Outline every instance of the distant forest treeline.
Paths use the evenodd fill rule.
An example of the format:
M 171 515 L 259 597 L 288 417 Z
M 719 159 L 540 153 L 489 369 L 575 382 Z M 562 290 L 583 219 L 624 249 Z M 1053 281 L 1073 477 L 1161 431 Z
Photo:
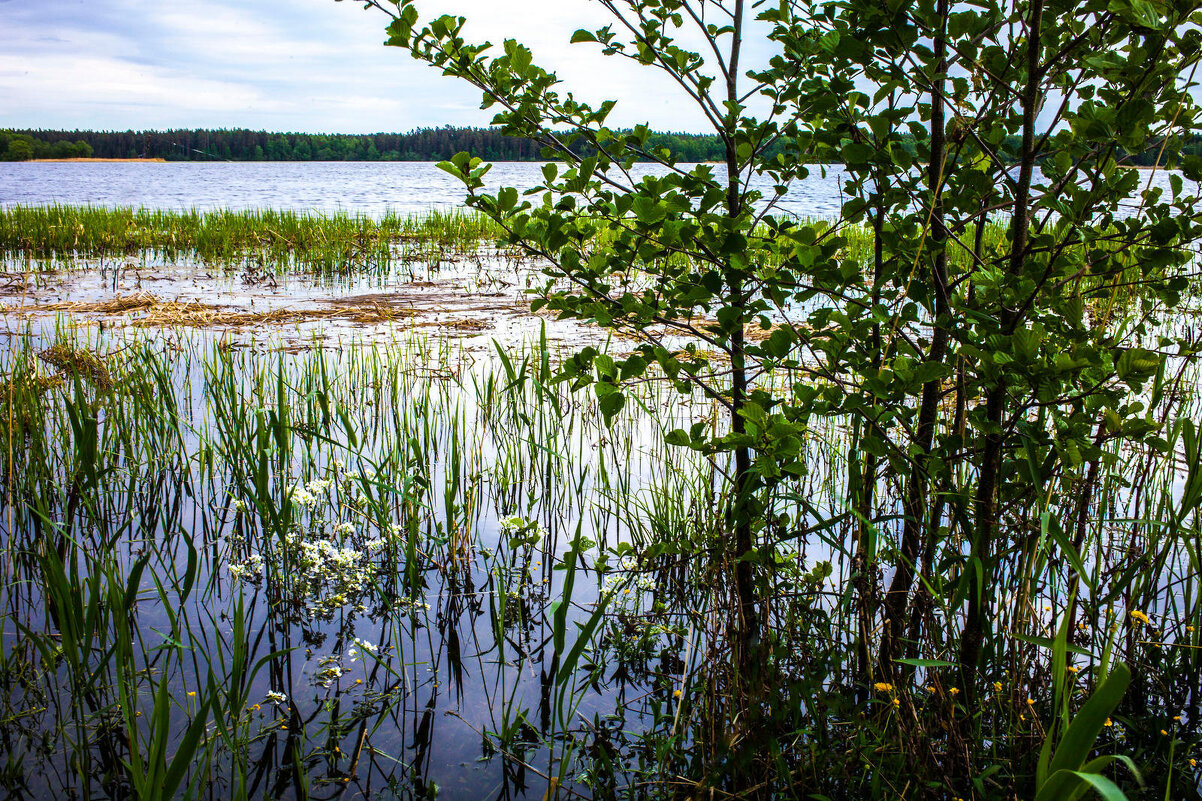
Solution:
M 0 158 L 5 158 L 4 136 L 33 138 L 52 148 L 63 142 L 85 142 L 96 158 L 161 158 L 169 160 L 214 161 L 427 161 L 446 159 L 463 150 L 489 161 L 542 161 L 540 144 L 530 139 L 506 136 L 494 129 L 441 127 L 414 130 L 407 133 L 341 134 L 272 133 L 242 129 L 99 132 L 90 131 L 14 130 L 0 133 Z M 691 134 L 653 133 L 649 145 L 654 148 L 668 147 L 681 161 L 715 161 L 724 158 L 720 143 L 716 136 Z M 7 156 L 7 160 L 56 157 L 36 153 L 19 157 Z
M 108 131 L 12 130 L 0 131 L 0 161 L 16 161 L 43 158 L 95 157 L 100 158 L 159 158 L 175 161 L 431 161 L 447 159 L 464 150 L 487 161 L 542 161 L 541 146 L 533 140 L 503 135 L 498 129 L 457 127 L 421 128 L 406 133 L 344 134 L 273 133 L 243 129 L 140 131 Z M 714 135 L 678 133 L 652 133 L 648 142 L 649 150 L 668 148 L 679 162 L 723 161 L 724 154 L 720 140 Z M 1157 147 L 1130 159 L 1130 164 L 1149 165 L 1156 163 Z M 1001 145 L 1004 154 L 1017 152 L 1019 137 L 1010 137 Z M 1182 148 L 1187 154 L 1202 155 L 1202 137 Z M 911 152 L 913 139 L 908 136 Z

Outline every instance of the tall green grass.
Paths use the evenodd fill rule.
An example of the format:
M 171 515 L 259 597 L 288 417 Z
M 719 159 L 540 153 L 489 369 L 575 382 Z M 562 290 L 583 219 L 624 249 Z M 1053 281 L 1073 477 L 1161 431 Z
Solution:
M 256 264 L 270 270 L 292 269 L 327 272 L 378 271 L 409 258 L 424 258 L 433 253 L 471 252 L 497 238 L 498 230 L 486 217 L 459 210 L 407 215 L 388 213 L 377 217 L 343 212 L 328 213 L 261 210 L 241 211 L 181 211 L 60 205 L 44 206 L 12 206 L 0 208 L 0 254 L 11 260 L 106 259 L 147 256 L 164 260 L 195 259 L 221 267 Z

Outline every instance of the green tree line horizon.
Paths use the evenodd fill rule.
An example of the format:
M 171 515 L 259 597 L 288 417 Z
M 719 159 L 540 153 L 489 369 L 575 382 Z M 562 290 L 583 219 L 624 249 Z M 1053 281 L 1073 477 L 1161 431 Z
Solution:
M 0 162 L 67 158 L 160 159 L 178 161 L 436 161 L 448 159 L 462 151 L 487 161 L 546 162 L 543 145 L 534 139 L 505 135 L 499 128 L 446 126 L 413 129 L 403 133 L 337 134 L 274 132 L 237 128 L 104 131 L 40 129 L 0 129 Z M 721 162 L 725 156 L 722 143 L 716 135 L 679 132 L 651 132 L 647 139 L 647 151 L 659 153 L 666 148 L 678 162 Z M 1131 166 L 1155 166 L 1160 151 L 1159 143 L 1139 154 L 1123 154 L 1122 162 Z M 1181 155 L 1202 155 L 1202 137 L 1181 147 Z M 1012 136 L 1003 141 L 1002 152 L 1009 157 L 1017 152 L 1020 137 Z M 914 134 L 903 144 L 914 154 Z M 774 150 L 784 153 L 786 143 L 778 142 Z M 589 155 L 587 145 L 580 145 L 581 155 Z M 821 163 L 825 159 L 814 156 L 808 163 Z
M 19 129 L 0 131 L 0 158 L 7 160 L 71 157 L 51 151 L 65 143 L 85 143 L 92 151 L 86 155 L 98 158 L 158 158 L 174 161 L 423 161 L 444 160 L 463 150 L 493 161 L 544 161 L 542 144 L 532 139 L 508 136 L 498 129 L 446 126 L 414 129 L 404 133 L 332 134 L 257 131 L 248 129 L 179 129 L 140 131 L 110 131 Z M 684 133 L 655 133 L 648 144 L 657 149 L 668 147 L 681 161 L 710 161 L 722 158 L 721 144 L 715 136 Z

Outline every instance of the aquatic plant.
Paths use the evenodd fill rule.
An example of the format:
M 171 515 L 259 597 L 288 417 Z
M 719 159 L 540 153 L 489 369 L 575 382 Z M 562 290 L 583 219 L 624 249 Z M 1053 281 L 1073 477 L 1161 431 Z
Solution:
M 461 210 L 437 211 L 413 215 L 384 214 L 377 217 L 360 214 L 249 210 L 186 211 L 58 205 L 46 206 L 11 205 L 0 208 L 0 254 L 8 260 L 28 260 L 44 264 L 79 259 L 116 260 L 154 258 L 173 260 L 195 259 L 222 269 L 272 273 L 287 270 L 344 273 L 358 271 L 386 271 L 411 259 L 428 260 L 455 253 L 470 252 L 496 241 L 499 232 L 486 217 Z

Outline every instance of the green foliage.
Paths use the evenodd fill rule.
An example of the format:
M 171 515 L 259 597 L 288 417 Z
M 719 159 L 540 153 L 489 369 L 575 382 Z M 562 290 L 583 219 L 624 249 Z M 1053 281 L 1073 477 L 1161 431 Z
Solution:
M 93 149 L 87 142 L 80 140 L 73 142 L 65 138 L 59 138 L 48 140 L 27 132 L 0 131 L 0 161 L 26 161 L 34 159 L 55 159 L 84 158 L 93 156 Z
M 1130 670 L 1121 662 L 1113 668 L 1068 725 L 1049 760 L 1041 759 L 1036 779 L 1036 801 L 1051 801 L 1064 798 L 1079 798 L 1091 787 L 1106 799 L 1126 799 L 1125 795 L 1102 772 L 1116 762 L 1124 763 L 1138 779 L 1139 773 L 1131 759 L 1123 755 L 1109 755 L 1090 760 L 1090 756 L 1096 747 L 1096 742 L 1110 716 L 1118 706 L 1131 680 Z M 1051 742 L 1050 736 L 1045 743 L 1045 752 L 1050 753 L 1046 745 Z
M 413 0 L 368 0 L 392 16 L 388 44 L 479 88 L 501 131 L 543 143 L 547 164 L 542 185 L 524 194 L 485 186 L 488 165 L 465 151 L 442 165 L 469 187 L 471 204 L 506 229 L 506 241 L 541 259 L 548 279 L 533 308 L 611 328 L 641 343 L 622 359 L 586 349 L 565 364 L 559 379 L 595 392 L 602 415 L 615 416 L 630 383 L 659 373 L 725 411 L 725 426 L 697 423 L 670 433 L 669 441 L 708 454 L 728 477 L 725 525 L 736 594 L 732 667 L 749 700 L 763 671 L 759 622 L 780 586 L 763 567 L 775 531 L 804 540 L 808 526 L 831 521 L 835 513 L 811 507 L 800 520 L 780 513 L 779 500 L 809 467 L 800 454 L 813 420 L 839 421 L 854 432 L 844 509 L 862 522 L 838 547 L 856 567 L 847 599 L 859 616 L 854 656 L 858 687 L 909 685 L 919 669 L 958 689 L 971 712 L 1039 629 L 1035 618 L 1002 606 L 993 589 L 1005 582 L 1022 599 L 1053 591 L 1036 566 L 1065 561 L 1072 617 L 1082 583 L 1092 592 L 1089 615 L 1124 589 L 1083 571 L 1106 447 L 1166 448 L 1144 393 L 1160 383 L 1171 360 L 1194 358 L 1195 340 L 1156 324 L 1191 286 L 1193 249 L 1201 236 L 1196 195 L 1179 179 L 1164 193 L 1129 167 L 1154 150 L 1157 165 L 1175 164 L 1199 121 L 1193 81 L 1202 16 L 1192 0 L 1157 3 L 929 2 L 696 3 L 685 0 L 602 2 L 614 23 L 571 40 L 667 74 L 723 142 L 723 165 L 682 166 L 675 153 L 655 149 L 645 126 L 622 132 L 605 125 L 614 103 L 586 104 L 572 95 L 516 41 L 471 43 L 461 17 L 441 16 L 422 26 Z M 897 750 L 915 780 L 943 781 L 967 795 L 1002 747 L 1018 787 L 1032 756 L 1022 739 L 987 731 L 980 715 L 924 731 L 928 760 Z M 814 160 L 846 165 L 840 218 L 823 225 L 773 213 L 774 203 Z M 733 716 L 753 730 L 726 768 L 726 782 L 740 791 L 761 754 L 784 746 L 757 723 L 763 708 L 752 699 Z M 754 12 L 773 54 L 750 71 L 739 61 Z M 661 175 L 632 178 L 633 163 L 649 159 L 663 166 Z M 871 231 L 866 253 L 846 249 L 846 235 Z M 749 188 L 756 174 L 773 179 L 768 197 Z M 1070 510 L 1064 521 L 1041 515 L 1052 508 Z M 996 220 L 1006 232 L 986 237 Z

